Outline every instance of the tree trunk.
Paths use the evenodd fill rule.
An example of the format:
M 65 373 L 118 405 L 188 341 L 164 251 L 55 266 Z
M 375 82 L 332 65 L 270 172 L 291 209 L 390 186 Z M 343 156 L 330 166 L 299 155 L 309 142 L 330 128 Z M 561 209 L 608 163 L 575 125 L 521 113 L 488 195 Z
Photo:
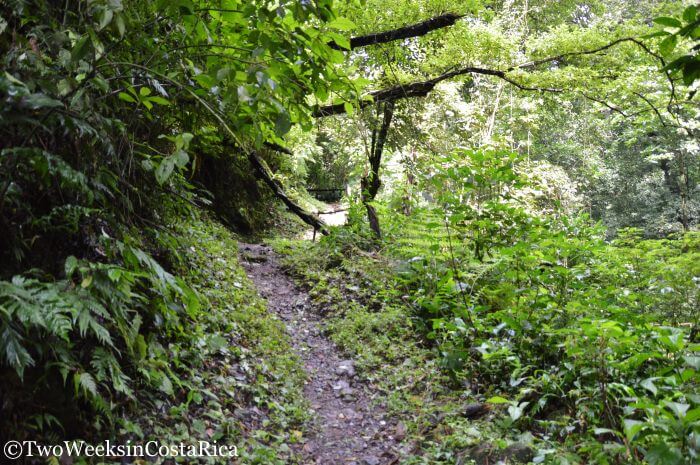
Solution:
M 688 173 L 683 150 L 678 151 L 679 179 L 679 189 L 681 205 L 680 206 L 680 219 L 684 232 L 689 231 L 690 227 L 689 221 L 688 200 L 688 189 L 689 191 Z
M 414 189 L 415 182 L 416 182 L 414 173 L 416 162 L 416 150 L 414 146 L 411 150 L 410 155 L 404 160 L 406 175 L 407 190 L 403 198 L 403 214 L 408 217 L 411 213 L 411 199 Z
M 366 202 L 365 206 L 367 213 L 370 228 L 374 233 L 377 238 L 380 239 L 382 234 L 377 213 L 375 208 L 370 204 Z
M 380 170 L 383 151 L 393 116 L 394 110 L 394 101 L 388 101 L 383 104 L 383 117 L 380 129 L 375 128 L 372 132 L 372 138 L 369 157 L 370 171 L 361 181 L 362 201 L 367 211 L 369 224 L 371 229 L 377 238 L 381 238 L 381 230 L 376 210 L 370 203 L 374 200 L 381 186 L 380 174 Z

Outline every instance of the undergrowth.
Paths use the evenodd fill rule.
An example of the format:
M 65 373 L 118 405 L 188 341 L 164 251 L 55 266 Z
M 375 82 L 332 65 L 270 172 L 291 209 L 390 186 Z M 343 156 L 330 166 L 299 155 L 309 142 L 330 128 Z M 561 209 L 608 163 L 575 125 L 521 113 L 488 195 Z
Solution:
M 130 425 L 136 425 L 136 433 L 144 432 L 144 437 L 167 439 L 172 442 L 205 440 L 238 446 L 241 463 L 260 464 L 290 463 L 291 452 L 288 446 L 289 431 L 307 419 L 302 390 L 304 373 L 299 368 L 300 361 L 291 351 L 288 337 L 281 321 L 271 315 L 238 262 L 236 241 L 231 232 L 216 222 L 205 217 L 176 222 L 174 227 L 179 238 L 182 258 L 178 270 L 203 301 L 199 318 L 188 327 L 188 338 L 169 344 L 164 355 L 177 372 L 181 388 L 175 392 L 175 398 L 166 396 L 162 401 L 168 412 L 167 421 L 160 412 L 162 407 L 145 416 L 143 410 L 130 412 L 122 432 L 133 431 Z
M 371 238 L 361 222 L 335 232 L 318 243 L 288 246 L 289 263 L 322 301 L 330 301 L 334 309 L 327 328 L 333 339 L 365 361 L 368 377 L 376 376 L 394 398 L 398 379 L 417 379 L 437 365 L 444 380 L 413 385 L 421 402 L 450 411 L 428 433 L 415 421 L 412 430 L 420 452 L 405 463 L 452 463 L 498 456 L 500 450 L 515 440 L 530 451 L 522 456 L 539 464 L 603 463 L 696 464 L 700 459 L 700 423 L 698 313 L 700 238 L 697 232 L 660 240 L 644 240 L 637 230 L 623 230 L 613 242 L 605 242 L 603 231 L 586 217 L 561 214 L 554 205 L 544 211 L 529 197 L 519 194 L 534 181 L 522 179 L 513 168 L 518 161 L 510 154 L 463 152 L 443 159 L 442 169 L 429 178 L 438 207 L 415 206 L 408 216 L 380 207 L 386 236 L 381 242 Z M 473 399 L 489 406 L 493 416 L 489 426 L 460 419 L 460 403 Z M 488 453 L 468 445 L 489 441 Z
M 36 382 L 36 389 L 48 389 L 42 403 L 35 403 L 23 419 L 3 419 L 16 440 L 26 438 L 48 443 L 66 439 L 91 443 L 110 438 L 120 444 L 144 444 L 153 439 L 162 444 L 197 444 L 198 440 L 238 447 L 239 460 L 253 464 L 289 463 L 292 454 L 288 446 L 290 430 L 304 422 L 306 413 L 302 392 L 303 376 L 297 357 L 293 355 L 282 322 L 271 316 L 237 261 L 237 243 L 231 232 L 205 215 L 173 216 L 169 237 L 172 242 L 171 275 L 153 261 L 147 261 L 168 283 L 177 283 L 193 300 L 187 313 L 182 306 L 169 309 L 174 313 L 156 313 L 148 326 L 140 319 L 148 313 L 115 313 L 117 300 L 131 294 L 125 283 L 113 290 L 113 283 L 147 277 L 113 265 L 103 270 L 69 257 L 66 272 L 80 275 L 69 302 L 66 283 L 47 283 L 21 278 L 13 279 L 11 292 L 3 294 L 3 304 L 21 316 L 33 304 L 44 312 L 26 323 L 45 328 L 29 351 L 41 354 L 36 344 L 43 343 L 58 360 L 41 369 L 17 367 L 18 374 L 35 379 L 48 378 L 53 370 L 64 373 L 64 390 Z M 110 334 L 130 335 L 134 344 L 121 354 L 117 349 L 124 341 L 111 339 Z M 6 402 L 23 398 L 23 390 L 2 392 Z M 109 313 L 93 301 L 95 294 L 113 303 Z M 222 459 L 201 457 L 187 463 L 218 463 Z M 73 389 L 90 404 L 75 403 L 71 396 Z M 112 327 L 135 328 L 133 333 L 105 330 Z M 94 338 L 102 345 L 92 349 L 84 343 Z M 83 433 L 71 430 L 69 420 L 84 428 Z M 159 332 L 144 332 L 151 325 L 163 329 Z M 54 324 L 65 333 L 51 333 Z M 63 292 L 57 295 L 51 288 L 61 286 Z M 93 463 L 84 458 L 73 463 Z M 79 365 L 86 356 L 85 367 Z

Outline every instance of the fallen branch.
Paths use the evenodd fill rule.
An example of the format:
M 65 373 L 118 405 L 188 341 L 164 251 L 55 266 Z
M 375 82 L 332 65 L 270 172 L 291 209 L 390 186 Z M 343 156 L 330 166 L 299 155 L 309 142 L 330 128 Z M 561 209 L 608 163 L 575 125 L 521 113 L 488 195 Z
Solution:
M 305 210 L 303 207 L 287 196 L 281 184 L 275 179 L 273 174 L 265 161 L 259 155 L 254 149 L 247 153 L 249 160 L 257 172 L 263 180 L 279 199 L 286 205 L 289 210 L 295 214 L 305 222 L 314 228 L 314 231 L 319 231 L 325 235 L 329 234 L 328 233 L 327 225 L 319 218 L 315 215 Z
M 126 62 L 116 62 L 103 64 L 111 66 L 126 66 L 148 72 L 174 85 L 178 88 L 187 92 L 216 119 L 227 134 L 235 147 L 241 147 L 246 154 L 249 160 L 262 179 L 272 190 L 275 195 L 282 200 L 288 208 L 305 222 L 314 228 L 314 234 L 318 230 L 324 234 L 328 234 L 327 225 L 317 217 L 306 210 L 287 196 L 281 184 L 275 179 L 273 174 L 263 159 L 253 149 L 245 149 L 243 144 L 237 135 L 227 123 L 225 117 L 203 98 L 190 88 L 164 74 L 154 71 L 144 65 Z M 267 143 L 267 146 L 291 154 L 290 150 L 273 143 Z
M 337 213 L 344 212 L 349 210 L 349 208 L 342 208 L 340 209 L 333 210 L 327 211 L 320 211 L 316 213 L 319 215 L 328 215 Z
M 278 144 L 271 142 L 263 142 L 266 147 L 278 152 L 293 156 L 293 152 L 289 149 Z

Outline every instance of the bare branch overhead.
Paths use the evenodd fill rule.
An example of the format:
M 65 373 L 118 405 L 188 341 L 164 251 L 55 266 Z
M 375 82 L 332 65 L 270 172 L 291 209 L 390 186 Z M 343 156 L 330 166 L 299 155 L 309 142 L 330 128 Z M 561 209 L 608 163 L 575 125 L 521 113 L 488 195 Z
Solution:
M 404 39 L 414 37 L 422 36 L 434 30 L 451 26 L 463 16 L 452 13 L 447 13 L 418 23 L 383 32 L 374 33 L 362 36 L 354 37 L 350 38 L 350 48 L 352 49 Z M 335 43 L 330 43 L 330 47 L 340 50 L 345 50 Z
M 523 90 L 554 92 L 561 92 L 562 89 L 530 87 L 519 83 L 506 76 L 506 72 L 504 71 L 475 67 L 466 67 L 461 69 L 450 71 L 429 80 L 400 85 L 372 92 L 368 94 L 366 99 L 362 100 L 359 104 L 361 109 L 375 102 L 392 101 L 405 98 L 418 97 L 424 97 L 433 90 L 438 83 L 454 77 L 469 74 L 478 74 L 496 76 Z M 313 113 L 313 117 L 322 117 L 346 113 L 344 103 L 321 106 Z
M 662 65 L 666 64 L 663 58 L 651 51 L 645 44 L 634 38 L 627 37 L 615 40 L 603 46 L 594 49 L 571 52 L 528 62 L 523 64 L 510 67 L 505 70 L 499 70 L 476 67 L 467 67 L 450 71 L 428 80 L 399 85 L 389 88 L 370 92 L 358 103 L 361 109 L 373 103 L 415 97 L 425 97 L 440 82 L 455 77 L 468 74 L 478 74 L 495 76 L 522 90 L 558 93 L 565 89 L 526 86 L 509 77 L 507 73 L 517 70 L 524 70 L 531 69 L 540 65 L 564 60 L 570 57 L 596 54 L 623 43 L 633 43 L 641 47 L 644 51 L 660 61 Z M 342 114 L 346 112 L 344 103 L 320 106 L 313 113 L 314 118 Z M 671 80 L 671 87 L 673 93 L 673 84 Z M 583 95 L 593 101 L 588 95 Z

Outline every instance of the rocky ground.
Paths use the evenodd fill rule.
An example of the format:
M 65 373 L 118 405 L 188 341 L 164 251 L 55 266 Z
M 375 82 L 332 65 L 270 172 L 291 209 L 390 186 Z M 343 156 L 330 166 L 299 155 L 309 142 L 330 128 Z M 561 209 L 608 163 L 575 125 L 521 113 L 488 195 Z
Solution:
M 269 246 L 255 244 L 240 244 L 241 262 L 260 293 L 268 302 L 270 311 L 276 313 L 284 322 L 293 342 L 294 350 L 302 358 L 307 375 L 307 379 L 304 391 L 312 410 L 313 420 L 306 435 L 302 437 L 297 450 L 304 464 L 333 465 L 390 465 L 398 462 L 397 444 L 405 433 L 401 424 L 396 424 L 387 417 L 381 403 L 376 400 L 372 388 L 356 375 L 353 361 L 347 359 L 323 333 L 323 324 L 320 311 L 311 304 L 305 291 L 297 287 L 281 268 L 278 257 Z

